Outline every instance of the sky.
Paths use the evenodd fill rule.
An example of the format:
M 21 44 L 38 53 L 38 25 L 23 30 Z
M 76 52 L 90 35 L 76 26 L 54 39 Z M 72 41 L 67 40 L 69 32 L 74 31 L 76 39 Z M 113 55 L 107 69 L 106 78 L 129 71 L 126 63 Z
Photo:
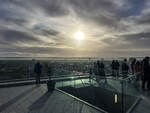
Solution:
M 150 55 L 150 0 L 0 0 L 0 57 L 122 57 L 145 56 Z M 78 40 L 73 36 L 78 32 L 84 33 L 84 40 Z

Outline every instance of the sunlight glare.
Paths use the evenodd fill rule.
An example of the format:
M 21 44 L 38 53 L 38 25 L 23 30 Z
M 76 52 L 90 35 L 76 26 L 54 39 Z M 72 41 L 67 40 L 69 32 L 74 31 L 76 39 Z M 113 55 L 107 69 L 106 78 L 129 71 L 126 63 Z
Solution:
M 84 35 L 83 32 L 79 31 L 75 33 L 75 39 L 79 40 L 83 40 L 84 39 Z

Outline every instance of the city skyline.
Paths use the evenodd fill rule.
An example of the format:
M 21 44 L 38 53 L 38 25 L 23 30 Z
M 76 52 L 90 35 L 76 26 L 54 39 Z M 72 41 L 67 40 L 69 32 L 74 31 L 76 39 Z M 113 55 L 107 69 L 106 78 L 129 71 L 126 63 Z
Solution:
M 0 57 L 120 57 L 141 56 L 145 56 L 150 55 L 150 1 L 148 0 L 86 0 L 0 0 Z

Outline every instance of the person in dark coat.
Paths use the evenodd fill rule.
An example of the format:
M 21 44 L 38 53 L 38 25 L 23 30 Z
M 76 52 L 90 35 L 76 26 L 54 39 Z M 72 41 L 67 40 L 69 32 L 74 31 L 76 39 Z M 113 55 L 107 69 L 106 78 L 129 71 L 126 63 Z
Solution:
M 145 84 L 147 81 L 147 87 L 150 91 L 150 70 L 149 57 L 145 57 L 142 63 L 142 89 L 145 90 Z
M 97 64 L 97 68 L 99 77 L 101 73 L 100 70 L 100 61 L 98 59 Z
M 114 66 L 115 72 L 115 76 L 118 77 L 119 75 L 119 69 L 120 65 L 117 59 L 114 64 L 116 65 Z
M 101 76 L 105 76 L 105 66 L 103 62 L 104 61 L 101 61 L 99 66 L 100 70 Z
M 98 75 L 98 67 L 96 62 L 94 62 L 94 69 L 93 70 L 95 75 Z
M 124 62 L 122 64 L 122 72 L 123 78 L 126 78 L 128 74 L 129 68 L 129 67 L 127 63 L 127 59 L 124 59 Z
M 42 70 L 42 66 L 39 61 L 35 64 L 34 69 L 35 74 L 36 72 L 36 84 L 39 85 L 40 83 L 40 78 Z
M 111 64 L 112 72 L 112 76 L 116 75 L 115 74 L 115 61 L 113 60 Z
M 104 78 L 106 84 L 107 82 L 105 71 L 105 63 L 104 65 L 103 61 L 101 61 L 99 66 L 100 70 L 100 77 L 101 75 L 103 79 Z
M 131 63 L 131 66 L 132 74 L 134 74 L 134 66 L 136 62 L 136 61 L 135 57 Z

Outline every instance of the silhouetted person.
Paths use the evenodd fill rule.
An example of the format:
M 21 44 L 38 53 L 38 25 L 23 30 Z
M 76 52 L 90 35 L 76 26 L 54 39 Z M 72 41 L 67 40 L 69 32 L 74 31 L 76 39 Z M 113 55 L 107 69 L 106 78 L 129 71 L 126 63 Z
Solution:
M 123 78 L 126 78 L 128 74 L 129 68 L 129 66 L 127 64 L 127 59 L 124 59 L 124 62 L 122 64 L 122 72 Z
M 135 57 L 131 63 L 131 66 L 132 74 L 134 74 L 134 66 L 136 62 L 136 61 Z
M 136 78 L 136 83 L 134 85 L 138 87 L 136 88 L 140 88 L 140 83 L 142 72 L 142 67 L 140 62 L 138 61 L 137 60 L 134 66 L 134 74 Z
M 119 69 L 120 65 L 117 59 L 114 63 L 115 65 L 114 64 L 115 76 L 118 77 L 119 75 Z
M 105 73 L 105 65 L 102 60 L 100 63 L 99 69 L 100 67 L 100 76 L 104 77 L 105 81 L 106 84 L 107 82 L 107 81 Z
M 100 67 L 99 69 L 100 65 L 100 62 L 98 61 L 94 63 L 94 69 L 95 67 L 94 71 L 95 69 L 96 81 L 99 82 L 100 80 L 100 76 L 99 78 L 100 72 Z
M 36 74 L 36 83 L 37 85 L 40 84 L 40 78 L 42 70 L 42 64 L 41 66 L 40 62 L 38 62 L 35 64 L 34 71 Z
M 149 73 L 150 75 L 150 70 L 149 57 L 145 57 L 142 64 L 142 89 L 145 90 L 145 84 L 147 81 L 147 88 L 150 89 L 150 77 Z
M 115 73 L 115 61 L 113 59 L 111 66 L 112 70 L 112 74 L 114 77 Z
M 96 62 L 94 62 L 94 69 L 93 70 L 95 75 L 99 74 L 98 73 L 98 67 Z
M 99 76 L 105 76 L 105 74 L 104 70 L 105 66 L 102 60 L 101 62 L 99 61 L 97 61 L 98 70 Z
M 105 66 L 102 60 L 100 63 L 101 76 L 105 76 L 105 69 L 104 71 Z
M 98 59 L 97 64 L 97 68 L 99 77 L 101 73 L 100 70 L 100 61 Z
M 139 80 L 140 80 L 141 75 L 142 71 L 142 67 L 140 62 L 138 61 L 137 61 L 134 66 L 134 74 L 136 77 L 137 82 Z
M 98 72 L 98 76 L 96 76 L 97 81 L 99 82 L 102 77 L 99 76 L 101 76 L 105 77 L 105 71 L 104 70 L 105 66 L 102 60 L 101 63 L 98 59 L 97 64 Z M 106 80 L 105 81 L 106 83 Z

